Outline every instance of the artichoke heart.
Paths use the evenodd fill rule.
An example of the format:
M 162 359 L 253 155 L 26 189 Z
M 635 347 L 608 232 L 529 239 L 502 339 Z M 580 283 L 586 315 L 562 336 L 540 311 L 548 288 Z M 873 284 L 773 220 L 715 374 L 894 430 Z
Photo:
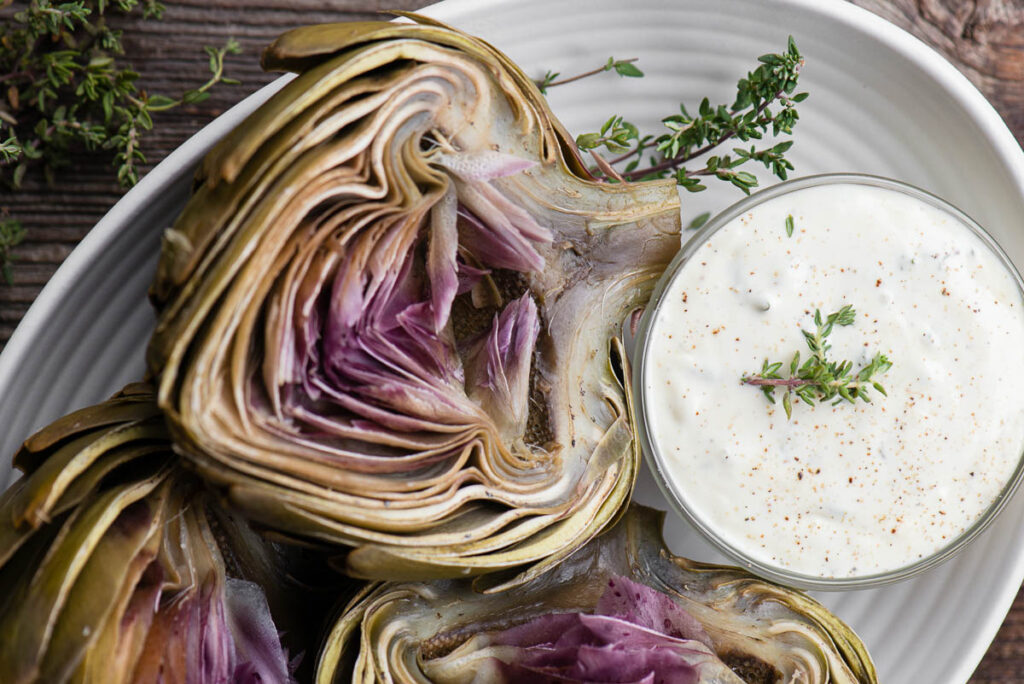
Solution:
M 317 684 L 340 682 L 418 682 L 438 684 L 545 682 L 654 682 L 734 684 L 805 683 L 874 684 L 878 675 L 864 646 L 852 630 L 807 594 L 762 580 L 739 568 L 698 563 L 670 554 L 661 537 L 662 513 L 633 504 L 613 529 L 586 545 L 552 571 L 503 593 L 476 593 L 467 579 L 408 583 L 384 582 L 369 587 L 347 607 L 326 640 L 318 661 Z
M 108 401 L 62 418 L 28 439 L 14 461 L 25 474 L 0 497 L 0 633 L 0 681 L 9 684 L 96 683 L 291 682 L 291 669 L 262 585 L 272 592 L 282 585 L 279 573 L 270 580 L 260 568 L 273 567 L 274 555 L 245 524 L 225 511 L 191 474 L 178 467 L 151 387 L 133 384 Z M 259 558 L 248 578 L 226 570 L 227 559 L 239 567 Z
M 285 33 L 264 54 L 264 66 L 298 74 L 213 150 L 200 168 L 193 196 L 166 238 L 151 295 L 160 315 L 148 352 L 149 368 L 159 380 L 158 398 L 180 450 L 242 513 L 284 535 L 351 547 L 345 560 L 350 575 L 395 580 L 455 577 L 519 568 L 518 583 L 553 565 L 608 527 L 622 514 L 634 483 L 639 459 L 619 333 L 627 314 L 643 304 L 679 244 L 678 193 L 672 180 L 635 184 L 595 183 L 532 81 L 494 47 L 449 28 L 417 17 L 418 23 L 363 23 L 313 26 Z

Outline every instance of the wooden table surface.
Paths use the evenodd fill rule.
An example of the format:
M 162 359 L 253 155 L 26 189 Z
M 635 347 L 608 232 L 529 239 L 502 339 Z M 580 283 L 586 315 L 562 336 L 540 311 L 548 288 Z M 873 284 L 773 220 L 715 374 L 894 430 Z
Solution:
M 151 167 L 210 120 L 273 77 L 260 72 L 256 58 L 263 46 L 284 30 L 301 24 L 370 18 L 380 9 L 414 9 L 429 4 L 423 0 L 168 0 L 164 22 L 123 21 L 126 49 L 148 90 L 175 95 L 206 80 L 206 58 L 203 45 L 220 45 L 231 35 L 240 41 L 244 54 L 228 59 L 228 73 L 244 81 L 242 86 L 216 88 L 207 102 L 158 115 L 155 126 L 142 145 Z M 959 67 L 991 100 L 1021 142 L 1024 138 L 1024 0 L 853 0 L 905 28 L 932 45 Z M 29 229 L 25 242 L 15 250 L 14 285 L 0 285 L 0 345 L 5 342 L 41 288 L 73 247 L 122 194 L 106 163 L 83 155 L 55 189 L 32 182 L 16 193 L 0 191 L 0 204 Z M 971 683 L 1024 684 L 1024 594 L 1022 589 Z M 26 2 L 17 2 L 0 12 L 0 22 Z

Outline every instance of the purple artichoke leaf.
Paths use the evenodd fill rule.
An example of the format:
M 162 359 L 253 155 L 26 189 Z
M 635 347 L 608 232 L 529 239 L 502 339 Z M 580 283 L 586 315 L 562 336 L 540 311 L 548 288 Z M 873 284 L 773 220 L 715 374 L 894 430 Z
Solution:
M 510 237 L 519 236 L 527 240 L 547 244 L 553 240 L 553 234 L 549 229 L 539 225 L 531 214 L 505 196 L 488 181 L 518 174 L 537 165 L 536 161 L 528 160 L 495 151 L 487 150 L 479 152 L 458 154 L 437 153 L 430 159 L 453 173 L 458 196 L 461 203 L 486 222 L 492 223 L 495 230 Z
M 500 269 L 509 269 L 522 272 L 540 271 L 546 263 L 536 248 L 525 237 L 515 230 L 506 218 L 500 216 L 498 221 L 492 220 L 495 212 L 491 210 L 492 216 L 481 216 L 477 214 L 479 208 L 471 205 L 460 205 L 458 213 L 459 240 L 464 249 L 473 255 L 484 266 Z
M 534 349 L 540 329 L 540 322 L 536 305 L 528 293 L 510 303 L 495 317 L 491 327 L 482 336 L 468 344 L 465 354 L 467 389 L 469 396 L 484 409 L 507 438 L 513 440 L 524 432 L 528 418 L 531 366 Z
M 435 328 L 436 318 L 433 301 L 422 301 L 423 285 L 408 274 L 410 259 L 406 259 L 397 281 L 377 291 L 373 297 L 365 300 L 366 307 L 362 319 L 346 326 L 344 312 L 333 312 L 324 341 L 324 370 L 341 391 L 354 384 L 377 383 L 374 373 L 400 375 L 417 379 L 427 386 L 436 388 L 448 385 L 454 388 L 462 386 L 462 369 L 448 332 Z M 457 283 L 453 257 L 451 277 L 449 299 L 454 299 Z M 370 375 L 357 375 L 362 370 Z M 348 375 L 355 376 L 351 384 Z
M 713 644 L 711 639 L 700 622 L 666 594 L 622 576 L 614 576 L 609 579 L 607 588 L 596 606 L 595 613 L 626 620 L 634 624 L 662 632 L 672 637 L 698 641 L 711 648 Z
M 386 283 L 372 282 L 375 278 L 369 276 L 366 266 L 366 250 L 351 249 L 336 272 L 330 292 L 328 313 L 323 335 L 325 343 L 343 343 L 361 330 L 375 326 L 382 320 L 386 322 L 393 319 L 394 314 L 419 300 L 409 288 L 403 287 L 410 278 L 411 260 L 407 258 L 394 265 L 396 272 L 385 276 Z
M 708 647 L 697 641 L 675 638 L 620 618 L 576 613 L 541 616 L 526 624 L 515 628 L 516 635 L 501 634 L 495 640 L 507 645 L 510 637 L 522 638 L 532 630 L 539 630 L 542 639 L 556 638 L 553 643 L 541 642 L 520 646 L 517 650 L 500 649 L 497 656 L 508 668 L 502 668 L 511 682 L 531 682 L 530 676 L 554 674 L 566 681 L 616 683 L 651 681 L 683 684 L 700 682 L 705 668 L 714 673 L 724 667 Z
M 494 185 L 487 183 L 475 183 L 470 186 L 479 197 L 471 193 L 467 195 L 477 206 L 481 200 L 488 210 L 484 217 L 494 217 L 504 226 L 506 222 L 512 227 L 514 231 L 530 241 L 549 246 L 554 241 L 554 235 L 551 229 L 538 223 L 532 214 L 518 204 L 507 197 Z
M 514 646 L 523 648 L 535 646 L 552 645 L 563 635 L 578 623 L 578 613 L 551 613 L 534 619 L 526 623 L 506 629 L 494 636 L 493 643 L 503 646 Z
M 461 364 L 452 352 L 445 350 L 444 359 L 436 370 L 444 369 L 444 374 L 431 374 L 407 354 L 406 350 L 394 345 L 394 339 L 388 340 L 377 338 L 378 344 L 371 355 L 371 340 L 366 340 L 361 349 L 352 355 L 353 361 L 349 366 L 327 367 L 327 377 L 336 390 L 347 391 L 355 398 L 414 417 L 420 417 L 441 422 L 462 423 L 475 412 L 471 403 L 467 401 L 463 387 Z M 401 335 L 408 344 L 417 345 L 416 337 Z M 429 352 L 421 347 L 413 353 L 425 355 Z M 430 340 L 420 340 L 429 344 Z
M 192 624 L 185 637 L 189 640 L 187 652 L 187 666 L 189 672 L 203 672 L 202 682 L 228 681 L 235 669 L 236 657 L 236 646 L 228 621 L 224 598 L 223 578 L 212 576 L 202 584 L 199 599 L 192 601 L 191 609 L 186 613 Z
M 352 249 L 347 254 L 334 276 L 329 298 L 330 308 L 325 327 L 325 339 L 338 339 L 358 323 L 366 306 L 364 293 L 366 276 L 365 263 L 365 251 Z
M 354 326 L 357 331 L 374 330 L 387 332 L 399 326 L 397 319 L 400 314 L 413 306 L 423 303 L 423 306 L 429 306 L 429 299 L 426 294 L 427 289 L 423 277 L 412 270 L 414 261 L 412 255 L 413 245 L 408 246 L 409 251 L 401 261 L 398 274 L 393 276 L 386 274 L 379 286 L 372 292 L 367 292 L 367 308 L 362 313 L 362 319 Z M 425 325 L 432 319 L 431 312 L 428 310 L 422 313 Z
M 292 681 L 289 661 L 272 618 L 266 596 L 260 586 L 253 582 L 234 578 L 227 578 L 224 599 L 226 618 L 233 640 L 238 663 L 233 672 L 233 681 L 239 684 L 274 683 Z
M 430 312 L 428 303 L 424 302 L 409 307 L 397 316 L 397 321 L 408 337 L 404 348 L 417 352 L 421 359 L 419 365 L 424 368 L 428 367 L 434 372 L 430 375 L 422 374 L 418 377 L 435 384 L 439 375 L 445 383 L 457 386 L 464 383 L 464 374 L 461 361 L 454 350 L 454 342 L 449 331 L 439 331 L 427 326 Z
M 464 294 L 470 292 L 486 276 L 492 273 L 490 269 L 474 267 L 461 259 L 458 262 L 458 289 L 457 294 Z
M 468 413 L 465 403 L 453 401 L 454 398 L 436 388 L 424 387 L 422 384 L 384 376 L 379 378 L 376 384 L 370 382 L 358 388 L 358 393 L 366 401 L 385 406 L 405 415 L 419 417 L 432 422 L 454 424 L 458 424 L 465 421 Z
M 458 218 L 457 201 L 453 187 L 449 186 L 441 200 L 431 208 L 430 229 L 426 266 L 431 292 L 430 301 L 433 331 L 437 333 L 446 325 L 454 299 L 461 289 L 459 267 L 457 262 L 458 240 L 457 222 Z
M 347 253 L 340 267 L 336 272 L 331 295 L 331 319 L 328 323 L 328 337 L 334 337 L 336 326 L 344 329 L 358 325 L 364 316 L 373 314 L 374 309 L 387 313 L 377 302 L 391 303 L 395 299 L 393 306 L 403 308 L 417 299 L 419 290 L 411 280 L 413 248 L 417 238 L 417 232 L 405 221 L 399 221 L 387 230 L 375 231 L 361 237 Z M 368 302 L 376 302 L 364 311 Z
M 398 317 L 398 325 L 386 334 L 372 329 L 361 331 L 346 339 L 329 339 L 325 344 L 326 361 L 320 378 L 313 372 L 307 376 L 319 399 L 327 399 L 366 419 L 383 421 L 382 425 L 399 429 L 427 429 L 423 422 L 461 425 L 477 411 L 464 394 L 462 365 L 451 341 L 438 337 L 430 327 L 429 303 L 422 302 L 406 308 Z

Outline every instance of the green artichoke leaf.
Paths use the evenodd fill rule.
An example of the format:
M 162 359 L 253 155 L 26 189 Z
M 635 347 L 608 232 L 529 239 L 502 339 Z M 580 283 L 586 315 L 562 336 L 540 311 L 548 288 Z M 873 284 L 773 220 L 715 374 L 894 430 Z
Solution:
M 479 593 L 468 580 L 373 583 L 349 603 L 326 639 L 318 660 L 317 684 L 347 681 L 375 682 L 388 681 L 449 683 L 481 681 L 499 682 L 563 677 L 559 681 L 602 681 L 600 672 L 613 672 L 615 677 L 661 677 L 661 681 L 872 684 L 878 681 L 874 666 L 862 642 L 849 627 L 807 594 L 763 580 L 739 568 L 699 563 L 670 554 L 661 536 L 663 513 L 633 504 L 612 530 L 594 539 L 559 564 L 526 582 L 497 593 Z
M 140 532 L 145 533 L 147 513 L 130 508 L 156 488 L 167 472 L 162 472 L 122 487 L 110 489 L 75 511 L 65 523 L 24 589 L 23 599 L 0 619 L 6 637 L 0 645 L 0 681 L 13 682 L 35 681 L 43 664 L 53 668 L 56 664 L 54 659 L 44 660 L 43 656 L 58 623 L 58 619 L 83 572 L 87 583 L 94 580 L 95 573 L 119 573 L 124 567 L 111 568 L 99 557 L 94 564 L 89 562 L 97 548 L 104 550 L 120 536 L 130 537 L 126 545 L 131 549 Z M 115 525 L 124 512 L 127 518 L 142 518 L 142 524 L 123 531 L 127 524 Z M 109 536 L 105 533 L 114 525 L 114 534 Z M 76 614 L 70 619 L 77 623 L 80 616 Z M 75 636 L 79 638 L 84 629 L 79 629 Z M 87 635 L 90 630 L 84 625 Z
M 168 489 L 164 486 L 124 510 L 97 543 L 70 590 L 59 618 L 54 624 L 49 647 L 41 664 L 39 680 L 56 682 L 65 681 L 100 635 L 106 621 L 126 595 L 123 587 L 135 585 L 156 554 L 159 529 L 163 523 L 164 504 Z
M 0 682 L 26 684 L 218 681 L 292 681 L 294 673 L 285 649 L 304 650 L 321 619 L 322 607 L 338 596 L 343 581 L 334 576 L 327 590 L 298 582 L 309 573 L 295 553 L 263 539 L 221 503 L 192 473 L 184 469 L 173 449 L 151 389 L 133 385 L 108 401 L 60 419 L 27 440 L 19 456 L 33 466 L 0 497 L 0 583 L 9 589 L 0 600 Z M 283 643 L 277 623 L 287 627 L 289 635 Z M 327 574 L 326 558 L 318 561 Z

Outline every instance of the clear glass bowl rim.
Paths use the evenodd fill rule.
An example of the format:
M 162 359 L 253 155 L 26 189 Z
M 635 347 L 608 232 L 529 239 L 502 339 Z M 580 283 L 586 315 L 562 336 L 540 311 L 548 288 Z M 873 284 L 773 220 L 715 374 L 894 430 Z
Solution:
M 892 583 L 918 575 L 952 558 L 983 532 L 1005 507 L 1024 478 L 1024 452 L 1020 455 L 1014 471 L 1000 492 L 983 514 L 962 533 L 931 555 L 907 565 L 880 573 L 848 577 L 823 577 L 798 573 L 781 566 L 765 563 L 746 554 L 723 540 L 709 524 L 688 508 L 682 496 L 672 487 L 657 447 L 651 439 L 647 423 L 644 382 L 651 329 L 660 309 L 664 293 L 697 249 L 713 234 L 736 217 L 769 200 L 804 189 L 826 185 L 846 184 L 865 185 L 903 193 L 944 211 L 959 220 L 987 245 L 1013 276 L 1020 293 L 1024 298 L 1024 280 L 1006 253 L 986 230 L 966 213 L 935 194 L 898 180 L 861 173 L 830 173 L 803 177 L 776 184 L 742 199 L 711 218 L 687 240 L 661 276 L 640 321 L 634 343 L 632 382 L 638 438 L 647 463 L 659 488 L 675 512 L 725 555 L 757 575 L 786 585 L 804 589 L 833 591 L 863 589 Z

